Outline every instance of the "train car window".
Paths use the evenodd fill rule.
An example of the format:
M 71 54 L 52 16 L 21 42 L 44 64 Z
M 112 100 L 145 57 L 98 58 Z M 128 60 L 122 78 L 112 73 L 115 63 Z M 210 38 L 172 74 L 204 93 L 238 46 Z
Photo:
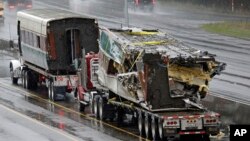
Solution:
M 25 31 L 21 30 L 21 36 L 20 37 L 22 42 L 24 42 L 25 36 L 24 38 L 25 34 L 24 36 L 24 32 Z
M 24 30 L 24 43 L 28 44 L 29 41 L 28 32 Z
M 38 47 L 37 40 L 37 35 L 33 33 L 32 34 L 33 38 L 32 36 L 33 40 L 33 45 L 34 47 Z
M 41 48 L 40 41 L 40 36 L 36 36 L 36 44 L 38 48 Z
M 41 36 L 39 40 L 40 40 L 40 48 L 44 51 L 46 51 L 46 42 L 45 37 Z

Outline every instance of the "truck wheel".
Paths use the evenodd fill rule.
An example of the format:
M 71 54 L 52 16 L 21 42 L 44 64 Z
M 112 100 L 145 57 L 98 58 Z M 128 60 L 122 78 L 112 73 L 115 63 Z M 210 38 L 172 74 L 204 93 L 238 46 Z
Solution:
M 21 73 L 21 79 L 23 88 L 27 88 L 26 87 L 25 81 L 26 83 L 25 78 L 25 70 L 22 70 Z
M 157 122 L 158 124 L 157 119 L 155 116 L 152 116 L 151 119 L 151 125 L 152 139 L 154 140 L 158 140 L 159 138 L 158 130 L 156 129 L 158 129 L 157 126 L 158 125 Z
M 93 104 L 94 110 L 94 114 L 96 118 L 99 118 L 99 110 L 98 106 L 99 108 L 98 102 L 100 97 L 101 96 L 97 95 L 95 96 L 94 97 L 93 103 L 94 105 Z
M 53 101 L 54 101 L 54 97 L 55 99 L 54 94 L 54 86 L 53 82 L 49 82 L 48 89 L 48 98 Z
M 55 91 L 54 84 L 55 83 L 51 82 L 51 100 L 54 101 L 55 101 Z
M 49 81 L 48 90 L 48 99 L 51 99 L 51 85 Z
M 144 121 L 145 125 L 145 135 L 147 139 L 150 139 L 151 135 L 151 126 L 150 117 L 146 112 L 145 117 L 145 123 Z
M 26 89 L 30 89 L 30 85 L 29 76 L 29 71 L 26 70 L 24 74 L 25 82 L 25 87 Z
M 13 67 L 11 62 L 10 69 L 10 74 L 12 82 L 12 84 L 17 84 L 18 80 L 19 79 L 14 77 L 14 72 Z
M 84 112 L 85 110 L 85 105 L 79 101 L 79 110 L 80 112 Z
M 138 129 L 141 137 L 142 136 L 144 135 L 144 130 L 145 132 L 144 127 L 144 120 L 143 115 L 141 110 L 138 110 Z
M 204 134 L 202 137 L 204 141 L 210 141 L 209 134 Z
M 31 78 L 32 84 L 32 89 L 35 89 L 33 90 L 37 89 L 38 85 L 38 75 L 33 73 Z
M 125 112 L 123 108 L 124 107 L 117 107 L 116 114 L 117 112 L 117 123 L 118 127 L 123 127 L 124 125 L 124 116 Z
M 96 113 L 94 111 L 94 99 L 92 98 L 90 102 L 90 106 L 89 104 L 91 114 L 92 114 Z
M 163 133 L 163 121 L 160 119 L 158 119 L 158 128 L 159 138 L 162 140 L 164 136 Z
M 104 111 L 105 113 L 104 109 L 105 111 L 104 106 L 104 102 L 102 97 L 100 97 L 98 101 L 99 111 L 99 118 L 100 120 L 104 120 L 105 118 L 105 114 Z

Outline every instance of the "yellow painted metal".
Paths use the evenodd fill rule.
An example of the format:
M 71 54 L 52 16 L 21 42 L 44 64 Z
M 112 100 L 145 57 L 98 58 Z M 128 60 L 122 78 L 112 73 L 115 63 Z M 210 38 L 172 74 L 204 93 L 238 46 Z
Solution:
M 199 86 L 199 91 L 207 91 L 208 89 L 206 82 L 211 80 L 210 73 L 208 72 L 210 72 L 212 68 L 212 64 L 210 64 L 211 68 L 210 67 L 210 71 L 205 72 L 201 67 L 196 67 L 188 68 L 190 67 L 179 66 L 175 64 L 171 65 L 170 64 L 168 71 L 170 77 L 174 79 L 173 80 L 186 83 L 186 84 L 191 85 L 195 85 Z
M 165 39 L 165 41 L 163 40 L 159 41 L 153 41 L 139 42 L 133 43 L 130 45 L 137 46 L 151 45 L 153 45 L 151 46 L 156 45 L 171 44 L 175 42 L 171 40 L 166 41 Z
M 152 35 L 159 34 L 159 32 L 152 32 L 144 31 L 141 31 L 137 32 L 127 32 L 128 34 L 133 35 L 137 35 L 141 36 L 146 35 Z

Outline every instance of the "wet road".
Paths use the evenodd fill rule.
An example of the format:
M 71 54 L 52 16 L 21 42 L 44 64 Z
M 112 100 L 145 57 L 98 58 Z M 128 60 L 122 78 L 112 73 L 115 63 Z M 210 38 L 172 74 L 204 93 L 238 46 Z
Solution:
M 0 116 L 1 125 L 0 128 L 0 137 L 1 135 L 0 141 L 8 140 L 11 141 L 15 140 L 26 141 L 34 139 L 36 139 L 36 141 L 56 141 L 59 139 L 62 141 L 75 141 L 80 139 L 76 138 L 71 135 L 67 133 L 42 123 L 35 120 L 16 111 L 1 104 L 0 105 L 0 110 L 2 114 Z M 29 136 L 24 136 L 24 135 L 28 135 Z
M 203 50 L 207 50 L 211 53 L 217 54 L 219 60 L 227 63 L 228 65 L 225 72 L 220 76 L 216 77 L 214 81 L 210 84 L 211 94 L 204 99 L 204 104 L 210 109 L 222 114 L 223 130 L 226 137 L 222 140 L 228 140 L 226 129 L 228 125 L 236 123 L 240 124 L 250 124 L 248 118 L 250 115 L 249 109 L 250 101 L 250 96 L 248 93 L 250 86 L 250 78 L 249 74 L 250 66 L 250 41 L 217 35 L 208 33 L 200 29 L 199 26 L 204 23 L 226 20 L 245 20 L 250 18 L 246 16 L 232 16 L 217 14 L 211 12 L 182 9 L 184 7 L 178 7 L 164 3 L 160 3 L 153 13 L 142 11 L 129 11 L 129 21 L 131 26 L 150 27 L 158 28 L 169 32 L 176 37 L 182 40 L 190 45 Z M 94 140 L 102 139 L 105 134 L 115 137 L 110 140 L 120 139 L 123 140 L 139 140 L 137 137 L 105 125 L 84 118 L 76 111 L 77 107 L 74 101 L 59 102 L 63 107 L 57 106 L 53 103 L 46 101 L 34 99 L 34 96 L 18 87 L 18 89 L 11 92 L 11 98 L 9 92 L 1 95 L 0 103 L 12 107 L 7 103 L 15 103 L 15 110 L 18 109 L 28 116 L 41 117 L 37 119 L 47 124 L 54 126 L 58 128 L 63 127 L 67 132 L 76 136 L 80 135 L 80 139 L 87 140 L 85 137 L 89 137 L 91 141 L 96 135 L 88 136 L 95 133 L 99 135 L 99 131 L 101 137 Z M 95 7 L 96 4 L 105 5 L 97 0 L 57 0 L 53 1 L 45 0 L 33 0 L 33 8 L 41 8 L 45 7 L 65 9 L 82 14 L 89 14 L 98 17 L 101 24 L 107 26 L 118 27 L 122 26 L 117 23 L 126 21 L 125 16 L 118 9 L 105 6 L 101 8 Z M 7 6 L 5 22 L 0 25 L 0 37 L 6 39 L 10 38 L 16 40 L 16 11 L 21 10 L 18 8 L 10 10 Z M 9 78 L 7 78 L 8 68 L 3 66 L 8 65 L 9 57 L 3 57 L 1 54 L 0 74 L 1 78 L 0 83 L 9 85 L 5 87 L 0 87 L 0 91 L 5 91 L 6 87 L 12 88 Z M 60 118 L 59 114 L 62 109 L 65 121 L 72 121 L 65 124 L 60 124 Z M 40 95 L 41 91 L 31 92 L 42 98 L 47 99 L 46 95 Z M 87 132 L 81 128 L 85 125 L 91 129 L 91 132 Z M 69 107 L 72 111 L 65 111 L 64 107 Z M 112 22 L 107 22 L 109 20 Z
M 8 112 L 0 115 L 0 119 L 2 118 L 7 120 L 9 115 L 16 115 L 11 118 L 14 119 L 6 122 L 7 123 L 1 121 L 0 130 L 1 132 L 1 128 L 7 132 L 0 133 L 10 138 L 16 132 L 18 133 L 17 137 L 18 139 L 20 135 L 21 140 L 26 141 L 26 139 L 32 137 L 28 134 L 22 134 L 24 133 L 22 129 L 27 130 L 32 130 L 34 134 L 38 135 L 42 138 L 37 138 L 41 140 L 47 139 L 53 136 L 53 132 L 48 131 L 51 130 L 55 130 L 55 132 L 60 132 L 54 136 L 51 140 L 58 140 L 57 137 L 62 138 L 65 134 L 72 138 L 65 139 L 70 140 L 96 141 L 137 140 L 141 139 L 137 135 L 116 127 L 115 123 L 108 123 L 99 121 L 94 118 L 90 114 L 86 113 L 79 113 L 77 110 L 77 105 L 72 95 L 68 95 L 66 101 L 56 102 L 49 101 L 47 98 L 47 89 L 44 87 L 39 88 L 37 91 L 28 91 L 24 90 L 21 86 L 16 86 L 12 85 L 10 80 L 7 76 L 7 78 L 0 78 L 0 109 L 3 109 Z M 11 122 L 16 123 L 14 127 L 15 129 L 16 125 L 20 130 L 9 130 L 8 126 Z M 39 126 L 43 126 L 50 129 L 43 133 L 42 130 L 36 130 L 36 123 L 38 127 Z M 26 121 L 19 122 L 19 118 L 22 118 L 28 122 L 24 122 Z M 48 133 L 50 136 L 47 136 Z

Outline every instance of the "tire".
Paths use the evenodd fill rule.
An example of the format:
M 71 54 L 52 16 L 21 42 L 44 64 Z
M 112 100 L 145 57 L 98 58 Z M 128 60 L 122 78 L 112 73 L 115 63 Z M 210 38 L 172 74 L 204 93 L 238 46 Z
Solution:
M 163 121 L 160 119 L 158 119 L 158 129 L 159 139 L 162 140 L 164 136 L 163 129 Z
M 123 127 L 124 125 L 124 115 L 125 113 L 123 108 L 121 107 L 117 107 L 117 119 L 118 127 Z
M 145 136 L 144 135 L 145 130 L 144 129 L 144 118 L 142 113 L 143 112 L 139 110 L 138 113 L 138 129 L 141 137 Z
M 91 99 L 90 106 L 89 105 L 90 109 L 91 114 L 94 114 L 94 99 L 95 98 Z
M 93 111 L 94 109 L 94 114 L 97 119 L 99 118 L 99 106 L 98 102 L 100 97 L 101 96 L 97 95 L 95 97 L 94 95 L 93 105 L 94 103 L 93 107 L 94 107 Z
M 79 110 L 80 112 L 84 112 L 85 110 L 85 105 L 83 104 L 79 101 Z
M 29 89 L 29 83 L 28 80 L 29 82 L 28 78 L 29 80 L 28 76 L 28 72 L 27 69 L 24 73 L 24 82 L 25 80 L 24 84 L 24 88 Z
M 202 137 L 204 141 L 210 141 L 209 134 L 204 134 Z
M 55 83 L 51 82 L 51 100 L 54 101 L 55 101 L 55 89 L 54 91 L 55 87 L 54 89 L 54 84 Z
M 156 117 L 152 116 L 151 117 L 151 130 L 152 138 L 154 141 L 159 139 L 158 126 L 157 127 L 158 123 L 157 121 L 158 121 Z
M 31 79 L 32 83 L 32 89 L 35 89 L 33 90 L 37 89 L 38 85 L 38 75 L 36 74 L 32 74 L 32 81 Z
M 30 89 L 28 90 L 33 89 L 35 88 L 32 86 L 34 86 L 33 82 L 34 84 L 33 79 L 33 75 L 32 77 L 33 74 L 29 71 L 25 71 L 25 79 L 26 83 L 25 81 L 26 87 L 26 89 Z
M 13 67 L 11 63 L 10 68 L 10 74 L 12 82 L 12 84 L 13 84 L 17 85 L 18 81 L 18 80 L 19 79 L 14 77 Z
M 21 76 L 22 80 L 21 78 L 23 88 L 27 89 L 26 88 L 25 72 L 27 71 L 23 70 L 22 69 Z
M 51 99 L 51 85 L 49 81 L 48 90 L 48 99 Z
M 12 84 L 17 85 L 18 83 L 18 78 L 12 77 Z
M 100 120 L 104 120 L 105 118 L 105 108 L 104 110 L 105 105 L 103 104 L 105 104 L 103 99 L 101 96 L 98 101 L 98 105 L 99 117 Z
M 53 82 L 49 82 L 48 91 L 48 98 L 53 101 L 55 101 L 55 96 L 54 83 Z
M 151 121 L 149 120 L 151 120 L 149 115 L 147 114 L 145 114 L 145 122 L 144 120 L 145 128 L 145 135 L 147 139 L 151 139 Z

